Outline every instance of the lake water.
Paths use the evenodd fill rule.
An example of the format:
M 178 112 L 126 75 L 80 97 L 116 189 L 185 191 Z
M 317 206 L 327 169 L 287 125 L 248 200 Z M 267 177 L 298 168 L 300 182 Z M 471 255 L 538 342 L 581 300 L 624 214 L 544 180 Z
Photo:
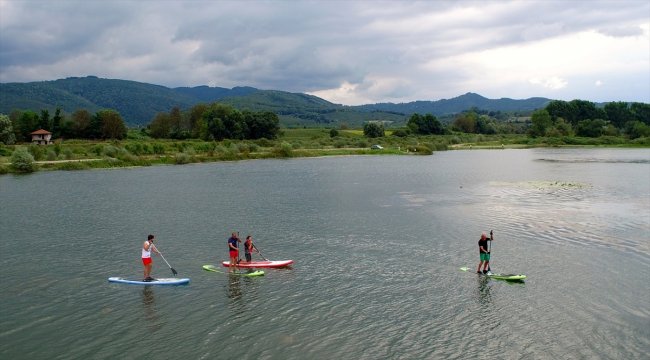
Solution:
M 43 172 L 22 176 L 0 175 L 0 260 L 3 277 L 0 283 L 0 359 L 382 359 L 647 359 L 650 343 L 650 149 L 533 149 L 529 150 L 477 150 L 440 152 L 430 156 L 370 156 L 252 161 L 107 170 Z M 246 278 L 202 271 L 201 266 L 227 260 L 226 240 L 232 230 L 252 235 L 265 258 L 296 260 L 292 269 L 267 269 L 264 277 Z M 108 276 L 141 277 L 140 247 L 150 232 L 156 235 L 158 247 L 180 276 L 192 278 L 189 286 L 147 287 L 107 283 Z M 475 270 L 478 260 L 477 242 L 481 233 L 494 229 L 492 271 L 527 274 L 526 283 L 509 283 L 458 270 L 465 265 Z M 172 273 L 159 256 L 154 258 L 154 277 L 169 277 Z

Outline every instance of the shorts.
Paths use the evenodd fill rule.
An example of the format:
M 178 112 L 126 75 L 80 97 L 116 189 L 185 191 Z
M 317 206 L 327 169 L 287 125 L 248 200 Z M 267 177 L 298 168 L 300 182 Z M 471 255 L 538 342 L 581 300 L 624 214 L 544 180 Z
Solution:
M 142 258 L 143 265 L 147 265 L 152 264 L 152 260 L 149 256 L 149 258 Z
M 245 253 L 245 257 L 247 262 L 251 262 L 252 258 L 251 254 L 249 253 Z
M 238 257 L 238 250 L 230 250 L 229 252 L 230 258 L 234 258 Z
M 489 261 L 490 259 L 490 254 L 488 253 L 480 253 L 480 261 Z

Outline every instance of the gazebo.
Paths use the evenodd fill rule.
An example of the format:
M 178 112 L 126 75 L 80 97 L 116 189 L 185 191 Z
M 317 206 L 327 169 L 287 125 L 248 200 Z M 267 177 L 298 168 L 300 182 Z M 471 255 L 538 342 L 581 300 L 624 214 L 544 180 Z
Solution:
M 32 143 L 42 145 L 52 144 L 51 138 L 52 136 L 52 133 L 48 131 L 43 129 L 40 129 L 35 131 L 30 134 L 32 137 Z

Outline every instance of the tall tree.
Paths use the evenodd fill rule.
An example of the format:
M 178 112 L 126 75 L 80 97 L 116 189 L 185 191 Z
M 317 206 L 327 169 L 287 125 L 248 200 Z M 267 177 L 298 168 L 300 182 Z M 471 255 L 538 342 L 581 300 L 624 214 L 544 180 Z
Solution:
M 535 137 L 545 136 L 547 129 L 553 125 L 553 122 L 549 113 L 546 109 L 541 109 L 534 112 L 531 117 L 532 124 L 529 132 L 530 136 Z
M 61 128 L 64 121 L 61 108 L 57 107 L 55 111 L 55 115 L 52 119 L 52 127 L 51 125 L 52 138 L 57 138 L 61 136 Z
M 169 114 L 165 113 L 158 113 L 155 117 L 153 121 L 148 125 L 150 132 L 151 136 L 155 138 L 166 138 L 170 137 L 171 131 L 171 120 Z
M 38 126 L 42 129 L 46 130 L 51 131 L 51 127 L 50 116 L 49 111 L 46 109 L 42 110 L 41 109 L 41 114 L 39 118 Z
M 385 133 L 384 127 L 382 123 L 378 122 L 366 122 L 364 125 L 363 129 L 364 135 L 370 138 L 384 137 Z
M 277 138 L 280 130 L 278 117 L 275 113 L 269 112 L 259 112 L 243 111 L 243 118 L 246 125 L 247 133 L 246 138 L 251 139 L 261 139 L 259 138 L 273 139 Z
M 612 124 L 618 128 L 623 128 L 626 122 L 634 120 L 634 115 L 628 106 L 627 102 L 611 102 L 604 105 L 604 110 L 607 115 L 607 120 L 609 120 Z
M 200 125 L 199 125 L 204 113 L 208 109 L 208 105 L 203 103 L 199 103 L 190 109 L 189 118 L 189 130 L 191 134 L 191 137 L 196 138 L 200 138 L 199 133 Z
M 554 122 L 558 118 L 562 118 L 566 121 L 572 124 L 577 124 L 578 118 L 577 110 L 575 104 L 560 100 L 552 100 L 545 108 L 551 117 Z
M 17 141 L 27 142 L 31 141 L 30 133 L 38 129 L 39 125 L 39 118 L 38 114 L 32 111 L 26 111 L 21 113 L 21 115 L 18 121 L 17 128 L 19 129 L 19 133 L 16 137 Z
M 78 138 L 91 138 L 91 124 L 93 116 L 90 112 L 84 109 L 78 109 L 72 114 L 71 121 L 71 132 L 73 137 Z
M 456 117 L 452 125 L 452 128 L 458 131 L 469 133 L 475 133 L 477 129 L 478 115 L 474 112 L 468 112 L 460 114 Z
M 101 110 L 97 112 L 96 116 L 100 121 L 101 125 L 100 132 L 100 137 L 107 139 L 121 139 L 125 138 L 127 133 L 127 129 L 123 120 L 119 113 L 117 111 L 109 109 Z
M 206 139 L 222 140 L 226 138 L 230 135 L 230 129 L 227 129 L 225 124 L 226 122 L 230 124 L 232 122 L 230 118 L 235 111 L 233 107 L 224 104 L 214 103 L 203 113 L 202 119 L 205 124 L 207 132 L 208 133 L 203 135 L 209 137 Z
M 6 145 L 12 145 L 15 141 L 15 135 L 13 131 L 12 123 L 10 119 L 7 115 L 0 114 L 0 143 L 4 143 Z
M 589 101 L 583 100 L 573 100 L 569 102 L 575 107 L 576 111 L 576 117 L 578 122 L 582 120 L 591 119 L 606 119 L 607 116 L 603 109 L 600 109 L 595 106 L 595 103 Z M 572 120 L 572 125 L 575 125 Z
M 634 114 L 635 120 L 639 121 L 645 124 L 650 126 L 650 104 L 644 103 L 635 102 L 630 105 L 630 111 Z
M 188 130 L 183 127 L 183 119 L 181 111 L 179 107 L 175 105 L 172 109 L 169 114 L 170 130 L 170 134 L 171 138 L 180 139 L 188 137 L 184 135 L 184 130 Z
M 444 129 L 441 124 L 436 117 L 431 114 L 427 114 L 423 116 L 416 113 L 411 116 L 408 121 L 407 125 L 412 132 L 418 134 L 426 135 L 433 134 L 440 134 L 444 133 Z

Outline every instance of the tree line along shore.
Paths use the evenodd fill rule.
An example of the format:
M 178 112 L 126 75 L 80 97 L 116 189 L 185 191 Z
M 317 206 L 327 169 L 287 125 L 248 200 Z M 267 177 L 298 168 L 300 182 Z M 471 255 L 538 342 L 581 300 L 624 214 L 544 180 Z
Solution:
M 543 109 L 532 112 L 529 116 L 504 118 L 504 114 L 472 109 L 442 121 L 432 114 L 412 114 L 402 127 L 378 120 L 364 123 L 363 128 L 353 129 L 344 124 L 325 128 L 281 128 L 276 114 L 268 112 L 241 111 L 219 103 L 197 105 L 184 112 L 177 108 L 157 115 L 146 128 L 128 129 L 115 110 L 100 110 L 95 115 L 80 109 L 68 117 L 58 109 L 52 117 L 46 109 L 39 114 L 33 111 L 15 111 L 8 115 L 0 115 L 0 174 L 33 172 L 39 170 L 67 170 L 207 162 L 253 159 L 372 154 L 398 154 L 429 155 L 436 151 L 485 148 L 518 148 L 552 146 L 650 146 L 650 104 L 615 102 L 600 108 L 590 102 L 575 100 L 570 102 L 552 101 Z M 45 145 L 30 143 L 30 136 L 36 129 L 51 129 L 53 143 Z

